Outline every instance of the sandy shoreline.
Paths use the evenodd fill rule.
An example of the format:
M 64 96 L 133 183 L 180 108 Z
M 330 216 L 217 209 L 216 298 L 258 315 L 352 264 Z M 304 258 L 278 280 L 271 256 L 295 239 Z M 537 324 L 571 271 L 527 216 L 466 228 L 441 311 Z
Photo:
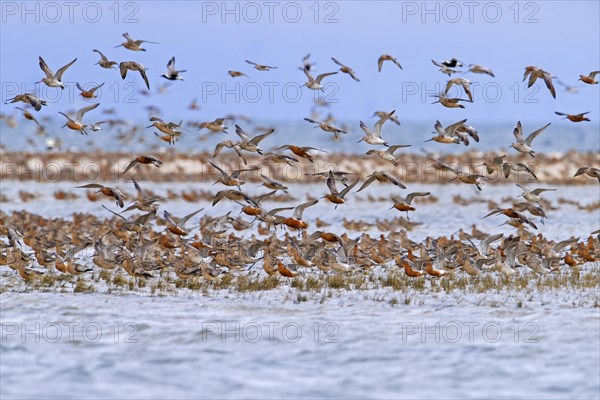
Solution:
M 174 151 L 167 151 L 163 153 L 148 153 L 161 159 L 164 164 L 159 168 L 139 164 L 134 171 L 123 172 L 130 161 L 138 155 L 129 153 L 85 152 L 78 153 L 64 152 L 49 153 L 43 152 L 34 153 L 5 151 L 1 153 L 0 178 L 5 182 L 14 180 L 44 182 L 75 181 L 89 181 L 116 182 L 134 177 L 140 181 L 171 182 L 210 182 L 216 180 L 218 174 L 210 164 L 211 154 L 207 153 L 190 154 Z M 377 158 L 362 155 L 338 153 L 319 153 L 314 163 L 303 159 L 291 165 L 267 162 L 254 155 L 246 156 L 248 163 L 246 167 L 235 154 L 223 151 L 215 162 L 224 169 L 231 170 L 248 167 L 259 167 L 256 171 L 242 173 L 242 177 L 249 182 L 260 182 L 261 173 L 279 181 L 301 183 L 321 182 L 323 178 L 309 175 L 329 170 L 344 171 L 356 174 L 361 180 L 376 170 L 392 173 L 405 183 L 429 183 L 442 184 L 450 182 L 455 176 L 452 172 L 437 170 L 433 160 L 422 154 L 404 153 L 398 156 L 400 163 L 396 166 Z M 538 154 L 535 158 L 512 155 L 505 157 L 505 162 L 524 163 L 538 176 L 539 183 L 581 185 L 598 184 L 595 180 L 585 176 L 572 177 L 580 166 L 597 166 L 599 159 L 598 154 L 591 152 L 583 153 L 574 151 L 563 154 Z M 459 167 L 465 172 L 483 175 L 487 184 L 536 182 L 527 172 L 512 172 L 507 179 L 499 171 L 488 174 L 483 162 L 489 162 L 499 154 L 492 152 L 467 152 L 440 156 L 439 160 L 454 167 Z

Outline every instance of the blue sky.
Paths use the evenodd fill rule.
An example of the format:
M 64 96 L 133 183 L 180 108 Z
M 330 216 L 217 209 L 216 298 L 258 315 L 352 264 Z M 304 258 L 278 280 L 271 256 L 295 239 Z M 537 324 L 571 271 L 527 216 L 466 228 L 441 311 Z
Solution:
M 99 98 L 103 108 L 117 107 L 122 116 L 135 119 L 146 104 L 158 104 L 167 120 L 211 120 L 229 113 L 243 113 L 259 119 L 298 120 L 308 115 L 315 93 L 305 88 L 298 92 L 295 85 L 305 83 L 305 76 L 298 68 L 304 55 L 310 53 L 317 73 L 336 71 L 331 55 L 352 67 L 360 79 L 360 84 L 341 72 L 325 80 L 333 83 L 324 94 L 335 103 L 330 110 L 341 119 L 355 120 L 368 118 L 374 110 L 396 110 L 400 119 L 406 121 L 440 120 L 449 121 L 468 117 L 470 121 L 557 121 L 554 111 L 574 113 L 592 111 L 590 119 L 600 121 L 598 86 L 581 86 L 578 94 L 570 94 L 557 84 L 557 100 L 553 99 L 544 86 L 525 90 L 521 81 L 524 66 L 537 65 L 569 84 L 576 85 L 578 76 L 600 68 L 600 10 L 598 1 L 464 2 L 337 1 L 333 2 L 218 2 L 174 1 L 72 3 L 66 2 L 44 3 L 3 1 L 0 43 L 2 94 L 4 100 L 14 94 L 15 87 L 32 90 L 43 75 L 36 58 L 41 55 L 54 71 L 77 56 L 78 60 L 64 75 L 64 82 L 107 82 Z M 474 83 L 475 102 L 463 110 L 445 109 L 428 97 L 445 84 L 447 78 L 430 61 L 450 58 L 491 67 L 497 76 L 462 74 Z M 93 48 L 99 49 L 114 61 L 137 61 L 147 66 L 153 95 L 145 97 L 134 91 L 143 84 L 139 76 L 134 74 L 123 81 L 116 70 L 104 70 L 94 64 L 98 58 Z M 44 88 L 42 94 L 58 101 L 40 113 L 48 115 L 86 105 L 70 88 L 62 92 Z M 178 69 L 187 69 L 184 82 L 173 82 L 166 94 L 156 95 L 157 85 L 168 82 L 159 76 L 165 72 L 168 58 L 176 56 Z M 122 32 L 129 32 L 132 37 L 159 42 L 144 45 L 148 52 L 134 52 L 114 46 L 123 42 Z M 381 73 L 377 73 L 377 58 L 383 53 L 395 55 L 403 66 L 403 71 L 386 62 Z M 279 67 L 269 72 L 255 71 L 244 59 Z M 231 69 L 247 72 L 251 79 L 232 79 L 226 73 Z M 185 108 L 192 98 L 197 98 L 203 109 L 193 114 Z M 9 112 L 13 107 L 2 105 L 3 112 Z

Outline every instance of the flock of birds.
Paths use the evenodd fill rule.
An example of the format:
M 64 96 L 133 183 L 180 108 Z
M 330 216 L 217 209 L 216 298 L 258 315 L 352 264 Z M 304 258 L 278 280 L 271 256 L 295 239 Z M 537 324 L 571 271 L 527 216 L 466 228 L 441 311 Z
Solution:
M 411 241 L 403 231 L 376 239 L 364 234 L 357 238 L 317 230 L 309 234 L 309 222 L 303 216 L 306 210 L 322 200 L 331 203 L 334 209 L 344 204 L 359 182 L 359 178 L 348 172 L 329 170 L 313 174 L 324 179 L 327 187 L 322 196 L 294 206 L 265 209 L 262 203 L 278 192 L 288 190 L 284 184 L 261 173 L 262 184 L 272 191 L 253 197 L 242 190 L 244 173 L 261 170 L 261 165 L 248 165 L 246 154 L 259 156 L 260 163 L 298 165 L 305 161 L 312 163 L 322 149 L 296 144 L 286 144 L 270 151 L 261 150 L 260 144 L 276 131 L 273 127 L 253 136 L 236 123 L 235 130 L 239 140 L 223 140 L 215 148 L 211 165 L 218 174 L 217 182 L 227 187 L 213 195 L 212 206 L 225 199 L 240 207 L 240 212 L 255 219 L 244 227 L 249 228 L 258 220 L 260 234 L 268 238 L 238 237 L 227 229 L 240 221 L 229 213 L 218 217 L 201 216 L 197 234 L 187 224 L 201 209 L 179 219 L 166 210 L 158 214 L 163 198 L 143 189 L 136 180 L 132 179 L 138 197 L 127 206 L 127 197 L 119 188 L 92 182 L 75 187 L 94 190 L 113 199 L 122 212 L 118 212 L 102 206 L 114 216 L 104 222 L 90 215 L 68 223 L 24 213 L 5 216 L 0 232 L 9 239 L 3 243 L 0 263 L 15 269 L 26 280 L 37 279 L 47 271 L 33 267 L 54 267 L 60 272 L 78 275 L 92 270 L 93 266 L 78 254 L 93 245 L 92 264 L 103 269 L 121 268 L 134 277 L 153 277 L 158 270 L 171 269 L 183 280 L 201 275 L 208 280 L 218 279 L 223 273 L 247 269 L 259 263 L 267 274 L 294 277 L 304 268 L 343 272 L 361 270 L 393 260 L 411 278 L 426 274 L 437 278 L 459 270 L 475 276 L 489 267 L 503 274 L 514 274 L 516 266 L 525 265 L 536 271 L 557 271 L 562 264 L 572 266 L 600 259 L 599 237 L 572 238 L 557 243 L 529 232 L 526 228 L 538 229 L 534 217 L 545 218 L 542 193 L 556 189 L 521 187 L 524 206 L 493 209 L 486 217 L 503 214 L 509 224 L 517 228 L 517 235 L 487 234 L 474 228 L 470 234 L 462 231 L 458 237 L 427 238 L 422 244 Z M 360 120 L 364 135 L 359 141 L 375 147 L 366 153 L 398 167 L 400 160 L 395 151 L 408 145 L 392 144 L 382 136 L 387 121 L 399 124 L 395 111 L 376 111 L 378 119 L 372 128 Z M 474 102 L 469 80 L 451 77 L 465 64 L 453 58 L 432 63 L 451 78 L 435 102 L 447 108 L 464 108 L 463 102 Z M 469 144 L 470 140 L 479 141 L 478 131 L 463 119 L 446 127 L 436 120 L 435 135 L 429 141 L 445 144 Z M 305 56 L 300 68 L 306 76 L 305 88 L 323 91 L 323 80 L 340 72 L 359 82 L 358 73 L 332 56 L 339 70 L 315 75 L 310 56 Z M 524 157 L 536 158 L 531 142 L 548 128 L 549 123 L 526 135 L 520 120 L 514 129 L 515 142 L 510 146 Z M 100 50 L 92 50 L 100 55 L 99 66 L 106 69 L 118 68 L 123 80 L 129 72 L 138 72 L 150 91 L 147 68 L 135 61 L 112 62 Z M 102 121 L 90 125 L 84 122 L 85 115 L 101 105 L 93 103 L 72 114 L 58 112 L 66 118 L 65 126 L 82 134 L 100 130 Z M 537 181 L 535 173 L 523 162 L 506 162 L 503 155 L 484 163 L 488 174 L 499 172 L 507 178 L 511 172 L 524 172 Z M 182 135 L 182 123 L 166 121 L 155 115 L 149 119 L 158 137 L 171 145 Z M 486 176 L 467 172 L 443 162 L 428 153 L 436 169 L 453 173 L 456 180 L 481 189 Z M 45 75 L 40 82 L 50 87 L 64 88 L 63 76 L 77 58 L 55 72 L 39 56 L 39 65 Z M 377 182 L 406 189 L 400 178 L 389 172 L 374 170 L 355 192 L 360 192 Z M 392 208 L 408 215 L 416 210 L 413 200 L 428 196 L 430 192 L 412 192 L 402 196 L 392 196 Z M 554 98 L 556 94 L 551 73 L 534 66 L 527 66 L 523 78 L 531 87 L 538 79 L 543 81 Z M 349 133 L 346 128 L 336 126 L 331 116 L 325 119 L 312 116 L 304 120 L 337 138 Z M 140 154 L 130 161 L 122 174 L 129 176 L 143 164 L 160 168 L 163 163 L 155 154 Z M 233 150 L 245 167 L 230 171 L 217 164 L 216 159 L 224 148 Z M 22 93 L 7 101 L 11 103 L 22 102 L 39 112 L 48 103 L 33 93 Z M 197 124 L 198 128 L 217 133 L 227 133 L 226 117 Z M 182 81 L 185 70 L 176 70 L 174 57 L 168 61 L 166 73 L 161 76 L 170 81 Z M 141 45 L 150 41 L 135 40 L 125 32 L 125 42 L 118 46 L 133 51 L 146 51 Z M 586 175 L 600 182 L 600 169 L 586 165 L 575 172 L 575 176 Z M 377 61 L 378 71 L 388 62 L 402 70 L 400 61 L 384 53 Z M 495 75 L 490 68 L 470 63 L 467 73 Z M 83 98 L 93 100 L 102 84 L 89 89 L 78 86 Z M 579 77 L 584 84 L 597 85 L 599 70 Z M 573 122 L 590 121 L 584 114 L 555 113 Z M 266 72 L 278 67 L 245 61 L 257 70 Z M 461 88 L 467 98 L 448 97 L 453 86 Z M 298 234 L 279 238 L 276 233 L 281 227 Z M 248 76 L 243 72 L 229 69 L 228 74 L 233 78 Z M 26 118 L 38 122 L 29 110 L 20 108 Z M 126 216 L 132 210 L 143 214 Z

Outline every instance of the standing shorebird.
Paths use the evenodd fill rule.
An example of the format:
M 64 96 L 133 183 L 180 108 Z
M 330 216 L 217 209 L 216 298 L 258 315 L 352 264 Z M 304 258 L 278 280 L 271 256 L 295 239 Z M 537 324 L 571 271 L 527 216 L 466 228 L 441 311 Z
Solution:
M 404 198 L 392 197 L 392 201 L 394 201 L 394 205 L 390 209 L 390 210 L 394 208 L 402 212 L 406 212 L 407 219 L 409 219 L 408 214 L 409 211 L 414 211 L 417 209 L 411 205 L 412 202 L 415 197 L 422 197 L 430 195 L 430 192 L 414 192 L 409 194 Z
M 567 119 L 572 122 L 575 122 L 590 121 L 590 119 L 584 116 L 589 113 L 589 112 L 590 111 L 578 114 L 570 114 L 559 112 L 555 112 L 555 114 L 560 116 L 564 116 L 563 120 L 564 119 Z
M 521 153 L 525 154 L 529 154 L 531 157 L 535 157 L 535 153 L 531 146 L 532 141 L 548 127 L 552 123 L 549 123 L 541 128 L 533 132 L 525 138 L 523 134 L 522 126 L 520 121 L 518 121 L 514 130 L 513 133 L 517 141 L 510 146 Z
M 126 41 L 119 45 L 115 46 L 115 48 L 119 47 L 123 47 L 130 50 L 135 51 L 146 51 L 146 49 L 142 48 L 141 45 L 143 43 L 158 44 L 158 43 L 145 40 L 135 40 L 130 37 L 128 33 L 123 33 L 122 35 L 126 40 Z
M 390 55 L 386 54 L 382 54 L 379 58 L 377 63 L 378 65 L 378 72 L 381 72 L 384 61 L 390 61 L 392 62 L 401 69 L 402 69 L 402 67 L 396 58 Z
M 148 90 L 150 90 L 149 81 L 146 72 L 148 69 L 141 64 L 133 61 L 127 61 L 119 63 L 119 67 L 122 79 L 126 79 L 127 71 L 129 70 L 134 71 L 138 71 L 142 77 L 145 83 Z
M 352 79 L 353 79 L 358 82 L 360 81 L 358 77 L 355 74 L 354 70 L 351 68 L 338 61 L 336 58 L 332 57 L 331 58 L 333 62 L 341 67 L 340 70 L 342 72 L 350 75 Z
M 175 70 L 175 57 L 172 57 L 169 61 L 167 65 L 167 69 L 168 69 L 167 73 L 160 75 L 166 79 L 173 81 L 174 80 L 183 80 L 183 77 L 179 74 L 187 71 L 185 70 Z
M 115 67 L 118 63 L 114 61 L 109 60 L 103 53 L 98 50 L 94 49 L 93 51 L 99 54 L 101 58 L 95 65 L 100 65 L 100 67 L 107 69 L 114 69 Z
M 364 141 L 369 144 L 376 145 L 380 145 L 389 146 L 387 142 L 381 138 L 381 131 L 384 124 L 395 112 L 394 109 L 391 113 L 386 114 L 377 121 L 374 126 L 373 130 L 371 130 L 363 123 L 365 122 L 360 121 L 360 125 L 361 129 L 365 132 L 365 136 L 360 140 L 358 142 Z
M 94 109 L 100 105 L 100 103 L 95 103 L 77 111 L 75 119 L 62 112 L 58 112 L 66 117 L 68 121 L 62 126 L 64 127 L 66 126 L 71 129 L 78 131 L 82 134 L 88 134 L 84 129 L 88 126 L 82 122 L 83 116 L 89 111 Z
M 39 66 L 44 72 L 46 76 L 36 83 L 42 82 L 51 87 L 59 87 L 64 90 L 65 87 L 62 81 L 62 77 L 65 71 L 72 65 L 77 61 L 77 58 L 72 61 L 61 68 L 54 74 L 48 66 L 42 57 L 40 55 L 39 60 Z
M 263 71 L 268 71 L 272 69 L 276 69 L 277 67 L 259 64 L 248 60 L 244 60 L 249 64 L 254 65 L 254 67 L 256 70 Z
M 312 90 L 319 90 L 323 91 L 325 86 L 321 85 L 321 82 L 325 77 L 337 74 L 337 72 L 333 72 L 325 73 L 319 75 L 315 78 L 313 78 L 313 77 L 309 71 L 303 68 L 303 72 L 307 75 L 308 81 L 303 85 Z
M 592 71 L 594 72 L 590 72 L 587 76 L 585 75 L 579 75 L 579 77 L 581 78 L 577 79 L 587 84 L 594 85 L 598 84 L 599 82 L 596 80 L 595 79 L 596 75 L 600 74 L 600 71 Z

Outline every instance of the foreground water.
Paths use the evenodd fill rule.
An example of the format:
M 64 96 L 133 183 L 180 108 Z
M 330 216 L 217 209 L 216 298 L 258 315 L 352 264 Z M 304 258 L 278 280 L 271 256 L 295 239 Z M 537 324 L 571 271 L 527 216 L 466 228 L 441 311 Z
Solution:
M 597 289 L 581 292 L 565 290 L 472 293 L 427 291 L 406 293 L 385 288 L 362 291 L 324 290 L 299 296 L 299 291 L 286 285 L 266 292 L 241 293 L 232 291 L 185 292 L 167 298 L 136 294 L 87 294 L 24 292 L 18 284 L 16 291 L 0 293 L 1 327 L 0 398 L 5 399 L 28 398 L 74 399 L 93 398 L 395 398 L 600 398 L 600 294 Z M 418 205 L 410 220 L 423 223 L 408 234 L 413 240 L 423 240 L 426 236 L 447 235 L 474 224 L 488 232 L 514 233 L 514 228 L 502 226 L 503 217 L 480 219 L 489 211 L 486 201 L 464 206 L 452 202 L 452 195 L 497 201 L 521 193 L 518 187 L 506 185 L 486 186 L 481 194 L 464 185 L 410 185 L 410 191 L 430 190 L 439 200 L 435 203 Z M 98 202 L 90 202 L 69 181 L 50 184 L 7 182 L 2 192 L 12 201 L 2 204 L 3 213 L 26 209 L 42 215 L 68 218 L 74 210 L 109 216 Z M 598 187 L 592 186 L 559 186 L 545 196 L 555 207 L 540 230 L 550 239 L 565 239 L 573 235 L 584 237 L 599 228 L 599 210 L 583 211 L 570 204 L 558 204 L 561 197 L 588 204 L 598 201 Z M 362 193 L 350 195 L 348 205 L 337 208 L 322 201 L 304 215 L 311 222 L 318 217 L 331 224 L 326 230 L 343 233 L 343 217 L 371 221 L 399 216 L 386 202 L 370 201 Z M 213 208 L 205 200 L 195 203 L 176 200 L 163 202 L 164 208 L 179 216 L 205 206 L 205 212 L 218 216 L 237 207 L 224 201 Z M 289 185 L 297 205 L 309 195 L 323 195 L 326 189 L 324 184 Z M 214 189 L 209 183 L 151 184 L 155 192 Z M 398 189 L 376 183 L 366 191 L 386 199 Z M 74 202 L 54 200 L 52 193 L 57 190 L 74 191 L 82 196 Z M 26 203 L 18 201 L 20 189 L 37 193 L 38 197 Z M 15 279 L 6 267 L 0 278 L 4 289 Z M 102 204 L 115 208 L 111 199 L 101 199 Z M 264 202 L 267 210 L 283 204 Z M 248 188 L 249 193 L 263 193 L 262 189 Z M 198 227 L 196 218 L 188 225 Z
M 282 292 L 264 294 L 155 298 L 130 295 L 2 293 L 2 329 L 1 398 L 20 398 L 320 398 L 599 398 L 600 389 L 599 309 L 587 304 L 577 304 L 573 293 L 534 295 L 519 308 L 509 295 L 427 295 L 409 305 L 370 300 L 346 293 L 322 302 L 317 300 L 295 303 Z

